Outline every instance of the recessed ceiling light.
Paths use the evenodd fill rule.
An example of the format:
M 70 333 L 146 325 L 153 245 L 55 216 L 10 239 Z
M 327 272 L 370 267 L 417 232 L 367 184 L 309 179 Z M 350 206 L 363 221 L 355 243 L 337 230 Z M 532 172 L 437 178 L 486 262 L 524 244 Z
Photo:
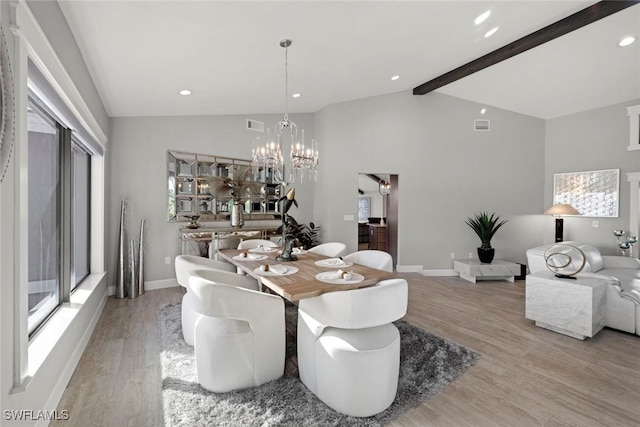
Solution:
M 474 21 L 475 25 L 478 25 L 485 21 L 490 15 L 491 13 L 491 11 L 489 10 L 476 17 Z
M 496 33 L 498 31 L 499 27 L 495 27 L 485 33 L 484 37 L 486 38 L 490 37 Z
M 391 80 L 394 81 L 398 80 L 400 77 L 399 75 L 395 75 L 391 77 Z
M 634 43 L 636 39 L 634 36 L 628 36 L 624 38 L 618 43 L 618 46 L 623 47 L 629 46 L 630 45 Z
M 293 98 L 297 98 L 301 97 L 301 94 L 299 93 L 296 93 L 292 94 L 292 96 Z
M 179 93 L 180 95 L 187 96 L 192 94 L 192 91 L 188 90 L 184 89 L 186 90 L 181 90 Z
M 484 115 L 486 112 L 486 108 L 482 108 L 480 111 L 480 114 Z

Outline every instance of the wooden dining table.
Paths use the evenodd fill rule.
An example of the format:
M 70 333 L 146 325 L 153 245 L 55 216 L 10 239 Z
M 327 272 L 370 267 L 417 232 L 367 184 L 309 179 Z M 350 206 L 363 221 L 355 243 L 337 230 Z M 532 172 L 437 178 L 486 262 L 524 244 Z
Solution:
M 386 271 L 372 268 L 355 263 L 350 266 L 317 266 L 315 262 L 330 258 L 326 256 L 311 252 L 307 252 L 295 254 L 299 258 L 295 261 L 280 262 L 275 259 L 281 252 L 283 248 L 277 248 L 270 252 L 260 252 L 230 249 L 219 251 L 220 257 L 238 267 L 249 275 L 255 278 L 272 291 L 289 301 L 294 302 L 304 298 L 314 297 L 324 293 L 362 288 L 373 285 L 382 280 L 390 278 L 393 274 Z M 315 277 L 320 273 L 333 271 L 337 272 L 340 269 L 349 273 L 355 273 L 365 277 L 362 281 L 355 283 L 335 281 L 339 283 L 329 283 L 319 280 Z M 292 274 L 281 275 L 271 274 L 267 275 L 259 269 L 261 265 L 294 267 L 299 270 Z M 254 260 L 249 257 L 241 257 L 242 253 L 261 255 L 266 255 L 266 259 Z

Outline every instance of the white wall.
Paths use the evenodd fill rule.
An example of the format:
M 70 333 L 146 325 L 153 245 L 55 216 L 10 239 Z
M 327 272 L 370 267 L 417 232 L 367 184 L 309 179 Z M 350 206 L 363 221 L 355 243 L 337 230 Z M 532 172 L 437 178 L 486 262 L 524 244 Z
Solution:
M 419 98 L 408 93 L 397 93 L 329 106 L 315 115 L 311 115 L 291 116 L 297 124 L 318 137 L 321 145 L 320 177 L 318 183 L 297 191 L 300 207 L 295 217 L 304 222 L 313 221 L 322 227 L 321 239 L 346 241 L 352 251 L 357 249 L 357 221 L 345 222 L 344 215 L 357 215 L 358 173 L 371 171 L 399 174 L 400 187 L 399 265 L 416 265 L 428 270 L 451 269 L 450 252 L 462 258 L 475 251 L 480 242 L 464 220 L 480 210 L 495 211 L 510 222 L 493 238 L 498 257 L 525 263 L 525 249 L 542 243 L 544 163 L 544 121 L 503 110 L 489 108 L 484 118 L 492 119 L 492 132 L 473 132 L 473 119 L 480 118 L 480 105 L 437 93 Z M 119 207 L 121 199 L 129 200 L 129 231 L 135 233 L 142 217 L 149 223 L 147 246 L 147 282 L 174 278 L 173 265 L 164 265 L 164 257 L 175 257 L 180 251 L 178 224 L 166 222 L 165 179 L 165 157 L 167 149 L 172 149 L 247 158 L 256 133 L 245 129 L 245 118 L 261 119 L 267 126 L 280 119 L 279 115 L 250 115 L 146 118 L 114 118 L 111 122 L 111 141 L 109 161 L 108 266 L 114 270 Z
M 620 169 L 620 201 L 618 218 L 567 217 L 564 221 L 564 240 L 579 240 L 589 242 L 606 254 L 618 254 L 616 240 L 612 233 L 614 229 L 629 230 L 629 200 L 630 188 L 626 173 L 640 171 L 640 151 L 628 151 L 629 139 L 629 117 L 626 110 L 627 106 L 639 104 L 640 100 L 629 102 L 579 113 L 546 121 L 545 165 L 546 167 L 544 192 L 545 207 L 551 206 L 553 198 L 553 177 L 554 173 L 574 172 L 607 169 Z M 552 242 L 554 234 L 553 217 L 545 218 L 545 242 Z M 592 220 L 599 220 L 599 228 L 592 227 Z M 638 248 L 634 250 L 637 257 Z
M 279 114 L 267 115 L 250 114 L 246 115 L 133 118 L 113 118 L 111 124 L 111 142 L 107 175 L 109 176 L 107 232 L 109 242 L 107 252 L 110 286 L 115 284 L 116 247 L 121 199 L 128 201 L 128 229 L 131 236 L 137 239 L 141 218 L 147 221 L 145 281 L 150 282 L 175 278 L 173 258 L 180 253 L 179 229 L 186 223 L 167 223 L 167 182 L 166 153 L 168 149 L 246 159 L 250 159 L 253 138 L 265 134 L 246 129 L 246 118 L 262 121 L 273 131 L 273 125 L 283 117 Z M 292 208 L 291 215 L 299 222 L 307 223 L 312 220 L 313 184 L 306 178 L 301 184 L 298 180 L 294 185 L 299 208 Z M 305 131 L 305 139 L 314 136 L 312 114 L 291 114 L 289 118 Z M 164 263 L 165 256 L 172 259 L 170 266 Z M 320 141 L 321 157 L 324 143 Z
M 466 258 L 470 252 L 475 253 L 480 242 L 464 220 L 478 211 L 496 212 L 509 222 L 496 235 L 492 243 L 496 250 L 496 257 L 524 263 L 526 249 L 541 244 L 544 177 L 544 120 L 489 107 L 486 116 L 480 116 L 479 110 L 485 106 L 437 93 L 419 96 L 405 92 L 346 102 L 329 106 L 316 114 L 316 134 L 323 143 L 321 168 L 322 180 L 317 186 L 314 218 L 326 228 L 326 240 L 345 240 L 351 252 L 357 248 L 357 223 L 344 221 L 344 215 L 356 215 L 357 173 L 365 171 L 380 171 L 399 175 L 399 240 L 398 265 L 415 266 L 429 270 L 452 269 L 450 253 L 455 251 L 457 258 Z M 473 119 L 491 119 L 491 132 L 474 132 Z

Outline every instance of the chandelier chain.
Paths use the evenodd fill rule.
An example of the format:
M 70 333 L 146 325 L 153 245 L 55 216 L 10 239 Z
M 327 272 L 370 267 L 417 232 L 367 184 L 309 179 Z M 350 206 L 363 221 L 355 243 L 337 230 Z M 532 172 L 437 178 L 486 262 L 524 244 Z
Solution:
M 285 45 L 285 91 L 284 95 L 285 101 L 285 108 L 284 119 L 286 123 L 288 120 L 288 45 Z

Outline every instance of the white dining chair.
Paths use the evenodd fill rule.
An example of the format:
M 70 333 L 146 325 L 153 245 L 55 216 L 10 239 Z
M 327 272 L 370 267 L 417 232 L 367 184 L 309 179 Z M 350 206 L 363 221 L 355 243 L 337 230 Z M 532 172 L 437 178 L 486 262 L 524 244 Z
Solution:
M 197 316 L 190 308 L 189 303 L 189 272 L 195 270 L 208 270 L 222 274 L 217 277 L 223 278 L 225 283 L 233 285 L 255 289 L 259 289 L 258 282 L 254 279 L 250 279 L 236 274 L 236 267 L 230 263 L 214 260 L 208 258 L 190 255 L 178 255 L 175 260 L 175 267 L 177 282 L 185 288 L 186 292 L 182 299 L 181 314 L 183 336 L 187 344 L 193 345 L 193 329 Z
M 186 288 L 188 287 L 188 271 L 198 269 L 209 269 L 232 272 L 236 272 L 236 267 L 228 262 L 220 261 L 204 257 L 193 255 L 179 255 L 175 258 L 174 265 L 175 271 L 178 284 Z
M 232 390 L 257 386 L 283 376 L 285 361 L 285 325 L 284 302 L 281 297 L 241 287 L 224 284 L 211 279 L 210 271 L 197 271 L 190 271 L 189 287 L 192 307 L 198 316 L 194 329 L 194 348 L 197 380 L 204 389 L 214 392 L 227 392 Z
M 407 314 L 408 285 L 405 279 L 388 279 L 370 287 L 353 290 L 326 293 L 313 298 L 304 298 L 299 301 L 297 335 L 298 364 L 300 381 L 321 400 L 336 411 L 350 416 L 367 417 L 381 412 L 390 406 L 396 395 L 399 376 L 400 344 L 399 330 L 391 323 Z
M 393 260 L 390 254 L 384 251 L 372 250 L 362 250 L 347 255 L 343 257 L 343 261 L 349 261 L 372 268 L 393 272 Z
M 317 253 L 329 257 L 340 257 L 346 255 L 346 244 L 339 242 L 328 242 L 320 244 L 309 249 L 308 252 Z
M 256 291 L 260 290 L 259 284 L 256 279 L 249 276 L 238 275 L 234 272 L 221 271 L 217 270 L 207 270 L 202 269 L 198 270 L 190 270 L 187 274 L 190 279 L 194 271 L 198 271 L 199 275 L 209 281 L 227 285 Z M 194 344 L 194 333 L 195 325 L 200 316 L 198 308 L 203 302 L 197 300 L 197 297 L 188 286 L 188 291 L 182 298 L 181 317 L 183 337 L 187 344 L 193 346 Z

